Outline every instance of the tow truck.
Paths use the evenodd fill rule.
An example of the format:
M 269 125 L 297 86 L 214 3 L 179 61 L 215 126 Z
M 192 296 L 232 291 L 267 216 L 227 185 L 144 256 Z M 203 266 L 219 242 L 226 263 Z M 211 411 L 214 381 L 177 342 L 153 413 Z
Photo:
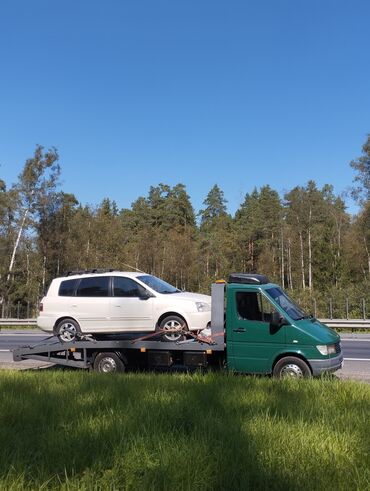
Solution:
M 135 333 L 96 335 L 84 335 L 71 342 L 64 342 L 53 336 L 36 345 L 17 348 L 13 352 L 13 361 L 37 360 L 63 366 L 94 370 L 103 373 L 122 372 L 128 369 L 155 369 L 166 370 L 183 369 L 188 370 L 216 368 L 247 374 L 271 374 L 277 377 L 305 377 L 318 376 L 325 372 L 334 372 L 342 367 L 343 359 L 339 334 L 303 311 L 278 285 L 270 282 L 266 276 L 260 274 L 232 273 L 228 282 L 222 281 L 212 284 L 212 308 L 210 329 L 193 334 L 180 328 L 182 336 L 179 341 L 164 341 L 160 333 L 139 335 Z

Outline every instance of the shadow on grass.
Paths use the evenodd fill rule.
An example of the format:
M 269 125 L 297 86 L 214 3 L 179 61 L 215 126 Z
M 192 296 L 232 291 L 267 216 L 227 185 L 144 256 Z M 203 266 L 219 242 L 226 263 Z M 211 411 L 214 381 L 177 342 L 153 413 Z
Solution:
M 108 376 L 65 370 L 51 370 L 34 373 L 11 373 L 0 378 L 0 435 L 2 444 L 0 448 L 0 478 L 6 481 L 10 467 L 15 475 L 22 475 L 30 487 L 38 487 L 47 481 L 57 487 L 61 481 L 77 488 L 83 483 L 87 487 L 126 489 L 296 489 L 304 484 L 310 470 L 318 464 L 313 442 L 308 442 L 308 460 L 287 465 L 282 457 L 287 450 L 285 434 L 291 430 L 295 436 L 301 437 L 306 425 L 327 422 L 322 406 L 328 387 L 323 384 L 289 384 L 251 377 L 236 377 L 219 374 L 199 375 L 186 375 L 128 374 L 121 376 Z M 357 411 L 363 402 L 348 401 L 348 410 Z M 320 472 L 318 482 L 324 487 L 325 474 Z M 364 427 L 359 423 L 356 432 Z M 333 389 L 328 397 L 335 396 Z M 303 430 L 298 426 L 303 422 Z

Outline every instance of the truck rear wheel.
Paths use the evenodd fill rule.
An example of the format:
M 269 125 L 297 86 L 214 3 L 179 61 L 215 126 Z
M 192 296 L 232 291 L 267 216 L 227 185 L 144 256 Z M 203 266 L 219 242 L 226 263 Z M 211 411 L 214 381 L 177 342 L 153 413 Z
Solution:
M 121 358 L 117 354 L 113 352 L 103 352 L 97 354 L 94 360 L 93 367 L 94 371 L 101 373 L 110 373 L 125 372 L 125 365 Z
M 285 357 L 279 360 L 275 365 L 273 369 L 273 376 L 279 378 L 301 378 L 305 377 L 307 378 L 312 376 L 311 371 L 308 365 L 302 359 L 295 357 L 291 356 L 289 357 Z

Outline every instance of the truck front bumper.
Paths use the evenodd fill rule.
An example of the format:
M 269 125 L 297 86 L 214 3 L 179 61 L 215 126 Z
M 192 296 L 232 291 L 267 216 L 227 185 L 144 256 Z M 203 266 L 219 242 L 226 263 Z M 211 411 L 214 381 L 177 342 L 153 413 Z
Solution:
M 323 359 L 317 359 L 319 360 L 312 359 L 308 360 L 310 364 L 312 371 L 313 376 L 317 376 L 324 372 L 333 372 L 343 367 L 343 355 L 341 352 L 339 355 L 333 358 Z

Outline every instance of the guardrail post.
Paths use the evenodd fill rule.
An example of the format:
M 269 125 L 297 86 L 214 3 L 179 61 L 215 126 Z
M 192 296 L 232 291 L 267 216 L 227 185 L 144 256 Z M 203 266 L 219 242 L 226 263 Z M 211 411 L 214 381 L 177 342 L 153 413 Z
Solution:
M 316 298 L 313 299 L 314 309 L 314 316 L 316 319 L 317 315 L 317 305 Z
M 346 310 L 346 318 L 348 321 L 349 317 L 349 300 L 347 296 L 346 298 L 345 306 Z
M 366 302 L 364 298 L 362 300 L 362 307 L 363 315 L 363 319 L 366 320 Z
M 20 316 L 20 301 L 18 301 L 17 304 L 17 317 L 19 320 Z

